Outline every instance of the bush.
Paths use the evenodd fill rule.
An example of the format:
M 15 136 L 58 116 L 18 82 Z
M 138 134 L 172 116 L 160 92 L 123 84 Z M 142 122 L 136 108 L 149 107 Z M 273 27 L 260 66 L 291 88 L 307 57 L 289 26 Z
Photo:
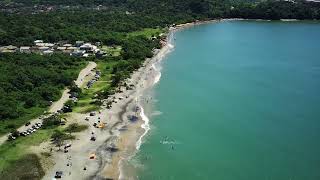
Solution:
M 61 118 L 59 116 L 53 115 L 47 118 L 43 119 L 43 126 L 41 126 L 45 129 L 53 128 L 60 125 L 61 121 Z
M 67 132 L 71 133 L 70 134 L 74 132 L 80 132 L 85 130 L 89 127 L 86 125 L 80 125 L 77 123 L 73 123 L 71 124 L 63 131 Z

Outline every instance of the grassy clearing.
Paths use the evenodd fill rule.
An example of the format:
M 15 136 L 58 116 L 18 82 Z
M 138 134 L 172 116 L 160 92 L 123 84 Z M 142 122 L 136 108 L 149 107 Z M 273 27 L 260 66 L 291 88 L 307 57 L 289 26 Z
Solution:
M 26 108 L 27 112 L 18 118 L 14 119 L 2 120 L 4 121 L 0 120 L 0 136 L 8 133 L 15 129 L 16 129 L 33 119 L 39 117 L 39 116 L 44 114 L 44 112 L 50 107 L 32 107 L 28 109 L 27 110 Z M 71 74 L 76 74 L 73 76 L 77 77 L 77 75 L 81 70 L 82 69 L 86 67 L 87 63 L 88 62 L 81 62 L 78 64 L 78 68 L 76 70 L 72 70 L 66 71 L 66 73 Z M 64 88 L 61 88 L 59 96 L 57 100 L 60 99 L 61 96 L 64 90 Z
M 30 108 L 27 114 L 19 118 L 15 119 L 8 120 L 2 121 L 0 121 L 0 136 L 8 133 L 14 129 L 15 129 L 23 125 L 27 122 L 43 114 L 43 112 L 48 108 L 32 107 L 34 108 Z
M 93 98 L 97 93 L 103 90 L 109 86 L 110 86 L 111 75 L 111 71 L 113 66 L 116 62 L 106 61 L 98 61 L 97 64 L 97 70 L 100 70 L 102 73 L 100 79 L 94 83 L 94 84 L 91 88 L 87 89 L 82 88 L 82 94 L 78 101 L 76 106 L 73 109 L 74 112 L 81 113 L 87 113 L 93 111 L 99 110 L 100 108 L 99 106 L 95 104 L 95 100 Z
M 32 154 L 29 150 L 31 146 L 37 146 L 44 142 L 49 141 L 56 130 L 65 131 L 60 127 L 54 127 L 56 128 L 41 129 L 29 136 L 25 137 L 20 137 L 13 141 L 8 141 L 0 146 L 0 179 L 40 179 L 45 174 L 41 166 L 39 158 L 36 154 Z M 43 112 L 48 108 L 43 108 L 33 107 L 35 108 L 30 108 L 28 114 L 20 118 L 7 121 L 0 121 L 0 135 L 10 132 L 11 130 L 19 127 L 23 125 L 27 122 L 43 114 Z M 75 129 L 78 131 L 85 129 L 86 127 L 80 126 Z M 67 134 L 66 139 L 72 139 L 75 137 Z M 85 66 L 84 62 L 81 66 L 81 70 Z M 50 155 L 47 153 L 46 157 Z
M 130 37 L 135 36 L 139 36 L 141 35 L 146 37 L 150 39 L 151 38 L 154 36 L 159 36 L 162 32 L 163 34 L 164 30 L 159 28 L 155 29 L 151 28 L 146 28 L 140 31 L 137 31 L 129 33 L 128 36 Z
M 84 131 L 84 130 L 88 129 L 88 125 L 80 125 L 77 123 L 73 123 L 68 126 L 68 127 L 64 129 L 64 132 L 71 133 Z
M 20 137 L 14 141 L 9 141 L 0 146 L 0 170 L 1 172 L 14 166 L 15 162 L 19 160 L 29 153 L 28 150 L 29 147 L 38 145 L 50 139 L 50 138 L 53 133 L 53 129 L 47 129 L 43 130 L 41 129 L 34 133 L 30 136 L 24 137 Z
M 41 166 L 40 161 L 38 156 L 34 154 L 26 154 L 18 160 L 14 161 L 10 164 L 10 167 L 0 172 L 1 179 L 13 180 L 31 180 L 29 179 L 36 180 L 40 179 L 46 174 Z
M 105 53 L 106 51 L 108 56 L 111 56 L 115 57 L 120 56 L 120 55 L 122 48 L 121 46 L 102 46 L 101 50 L 105 51 Z
M 54 133 L 58 131 L 62 132 L 65 136 L 62 140 L 73 139 L 76 137 L 65 133 L 69 127 L 69 126 L 65 128 L 59 127 L 48 129 L 40 129 L 36 132 L 29 136 L 24 137 L 20 137 L 14 141 L 8 141 L 4 143 L 4 144 L 0 146 L 0 177 L 7 177 L 3 179 L 40 179 L 44 174 L 43 170 L 40 164 L 39 157 L 28 150 L 32 146 L 37 146 L 44 142 L 49 141 Z M 89 128 L 85 125 L 78 125 L 71 130 L 74 132 L 79 132 Z M 47 157 L 51 155 L 50 153 L 44 153 L 43 156 Z

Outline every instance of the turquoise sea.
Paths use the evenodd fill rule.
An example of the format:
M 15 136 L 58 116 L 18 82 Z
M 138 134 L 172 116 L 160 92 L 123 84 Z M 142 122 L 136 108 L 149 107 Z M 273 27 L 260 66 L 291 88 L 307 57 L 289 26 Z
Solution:
M 320 23 L 310 22 L 268 22 L 246 21 L 230 21 L 192 27 L 175 33 L 174 50 L 162 62 L 162 74 L 160 82 L 154 88 L 154 99 L 157 99 L 152 110 L 163 112 L 159 115 L 150 117 L 151 128 L 135 158 L 142 166 L 138 166 L 138 175 L 140 180 L 152 180 L 156 179 L 171 180 L 302 180 L 320 180 Z

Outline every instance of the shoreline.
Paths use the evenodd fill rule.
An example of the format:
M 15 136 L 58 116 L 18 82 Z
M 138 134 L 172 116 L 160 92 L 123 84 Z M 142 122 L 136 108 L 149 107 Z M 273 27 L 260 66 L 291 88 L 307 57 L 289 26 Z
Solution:
M 175 32 L 184 29 L 198 25 L 228 21 L 248 20 L 246 19 L 215 19 L 206 21 L 198 21 L 177 25 L 174 27 L 170 27 L 163 45 L 161 49 L 156 50 L 153 57 L 145 60 L 142 67 L 131 74 L 130 78 L 124 82 L 135 85 L 134 90 L 127 90 L 123 87 L 118 88 L 124 92 L 114 94 L 103 102 L 101 113 L 91 117 L 87 114 L 72 113 L 72 122 L 89 125 L 88 130 L 77 133 L 77 139 L 71 142 L 72 146 L 68 154 L 61 152 L 55 152 L 52 158 L 55 164 L 47 170 L 44 179 L 52 179 L 55 172 L 61 170 L 65 172 L 63 179 L 99 179 L 103 178 L 120 179 L 134 179 L 134 168 L 129 163 L 130 159 L 138 152 L 141 145 L 150 128 L 148 116 L 145 113 L 146 107 L 151 99 L 145 96 L 145 92 L 153 88 L 153 86 L 159 82 L 161 77 L 161 70 L 155 67 L 160 64 L 162 59 L 173 49 L 172 40 Z M 97 115 L 106 126 L 105 128 L 97 129 L 92 127 L 93 122 L 97 122 Z M 106 108 L 106 102 L 114 99 L 111 110 Z M 90 133 L 94 133 L 97 138 L 95 142 L 90 141 Z M 134 122 L 130 121 L 129 117 L 135 116 L 139 119 Z M 90 154 L 94 154 L 97 158 L 91 159 L 89 158 Z M 110 147 L 115 147 L 117 151 L 109 151 Z M 90 117 L 89 121 L 84 121 L 85 117 Z M 51 145 L 47 145 L 44 149 L 48 149 Z
M 74 113 L 67 119 L 72 119 L 72 123 L 84 124 L 89 126 L 88 130 L 76 134 L 77 139 L 69 142 L 72 146 L 68 153 L 58 152 L 53 152 L 51 159 L 52 165 L 46 169 L 45 175 L 42 179 L 52 179 L 56 171 L 64 171 L 66 175 L 63 176 L 63 179 L 101 179 L 105 178 L 114 179 L 132 179 L 134 172 L 134 167 L 130 167 L 128 162 L 139 150 L 144 138 L 150 129 L 149 124 L 149 118 L 145 113 L 145 109 L 149 101 L 148 97 L 144 97 L 144 93 L 160 81 L 161 73 L 155 66 L 160 65 L 161 61 L 173 48 L 173 36 L 175 32 L 192 26 L 204 24 L 215 23 L 223 20 L 213 20 L 192 22 L 178 25 L 174 27 L 170 27 L 166 35 L 165 40 L 161 40 L 163 45 L 160 49 L 156 49 L 152 58 L 145 60 L 142 67 L 132 73 L 129 79 L 125 81 L 128 84 L 135 84 L 134 90 L 127 90 L 123 87 L 118 87 L 123 92 L 114 94 L 104 101 L 100 113 L 94 117 L 90 117 L 89 113 L 84 114 Z M 33 147 L 33 150 L 40 154 L 54 147 L 47 142 L 39 146 L 39 148 Z M 98 116 L 102 123 L 106 124 L 106 127 L 97 130 L 91 126 L 95 121 Z M 89 139 L 91 133 L 94 133 L 97 138 L 96 142 L 91 142 Z M 139 119 L 135 122 L 131 122 L 128 117 L 134 115 Z M 106 109 L 108 101 L 114 101 L 110 109 Z M 112 152 L 108 151 L 109 147 L 116 147 L 117 151 Z M 88 158 L 92 153 L 97 157 L 93 159 Z M 228 19 L 223 21 L 237 20 L 241 19 Z M 84 121 L 85 117 L 89 117 L 89 121 Z
M 149 89 L 159 81 L 161 75 L 159 71 L 155 68 L 155 64 L 161 61 L 166 54 L 170 52 L 173 47 L 169 43 L 169 38 L 172 32 L 170 30 L 166 39 L 166 44 L 160 49 L 155 50 L 153 57 L 145 60 L 142 67 L 133 73 L 130 78 L 125 81 L 128 84 L 135 84 L 134 90 L 128 90 L 123 87 L 118 88 L 123 92 L 115 94 L 103 101 L 102 109 L 94 116 L 90 116 L 89 113 L 83 114 L 72 112 L 67 119 L 67 124 L 74 123 L 88 125 L 89 128 L 83 132 L 75 133 L 76 139 L 64 143 L 73 144 L 68 153 L 64 153 L 61 151 L 51 151 L 57 148 L 48 142 L 43 143 L 38 147 L 29 148 L 34 152 L 40 156 L 43 162 L 51 162 L 51 164 L 42 163 L 46 168 L 44 179 L 52 179 L 57 171 L 63 171 L 63 179 L 100 179 L 104 178 L 121 179 L 122 173 L 121 163 L 133 156 L 143 141 L 143 136 L 146 135 L 149 129 L 148 117 L 144 113 L 144 108 L 142 104 L 146 101 L 143 96 L 144 92 Z M 106 126 L 102 128 L 95 128 L 91 125 L 99 120 Z M 48 151 L 52 152 L 52 156 L 48 158 L 41 157 L 44 152 Z M 114 101 L 110 109 L 106 109 L 108 101 Z M 91 142 L 90 138 L 91 134 L 96 135 L 96 140 Z M 138 119 L 134 122 L 129 119 L 134 115 Z M 90 157 L 93 153 L 95 157 L 92 160 Z M 87 117 L 89 117 L 88 121 L 83 120 Z M 116 149 L 115 151 L 109 150 L 113 148 Z

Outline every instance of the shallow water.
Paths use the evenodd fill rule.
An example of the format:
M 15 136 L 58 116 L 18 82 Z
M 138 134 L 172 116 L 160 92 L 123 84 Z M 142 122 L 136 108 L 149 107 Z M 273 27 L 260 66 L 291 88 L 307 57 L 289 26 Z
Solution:
M 157 115 L 150 116 L 151 129 L 145 138 L 140 150 L 132 162 L 136 163 L 139 177 L 143 180 L 164 179 L 186 180 L 191 179 L 246 180 L 320 180 L 320 95 L 320 24 L 311 22 L 261 22 L 233 21 L 197 26 L 176 33 L 175 48 L 164 60 L 161 79 L 154 89 L 154 99 L 157 99 L 153 108 Z

